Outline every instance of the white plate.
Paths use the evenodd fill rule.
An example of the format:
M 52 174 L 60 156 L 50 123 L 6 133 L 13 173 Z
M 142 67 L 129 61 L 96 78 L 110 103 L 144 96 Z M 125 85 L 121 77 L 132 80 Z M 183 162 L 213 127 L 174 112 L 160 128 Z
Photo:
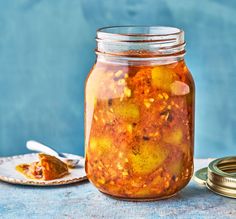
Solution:
M 39 160 L 38 155 L 34 153 L 35 154 L 28 154 L 22 155 L 3 158 L 0 158 L 0 180 L 10 183 L 15 184 L 28 185 L 41 186 L 45 186 L 64 185 L 82 181 L 87 179 L 86 174 L 84 168 L 84 159 L 82 156 L 78 167 L 77 167 L 73 169 L 69 169 L 70 174 L 62 178 L 58 179 L 45 181 L 46 180 L 35 180 L 26 178 L 26 177 L 15 169 L 17 165 L 24 163 L 28 164 Z

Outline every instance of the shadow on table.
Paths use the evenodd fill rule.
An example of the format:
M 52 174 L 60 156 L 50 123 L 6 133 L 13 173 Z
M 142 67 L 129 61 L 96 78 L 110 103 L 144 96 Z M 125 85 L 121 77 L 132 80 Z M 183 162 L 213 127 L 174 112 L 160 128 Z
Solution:
M 215 195 L 204 186 L 200 186 L 193 184 L 195 183 L 190 183 L 190 184 L 173 197 L 162 201 L 167 201 L 165 200 L 172 201 L 178 201 L 176 202 L 186 201 L 196 199 L 204 199 L 204 196 L 206 199 L 210 197 L 208 196 Z M 78 186 L 84 186 L 84 185 L 89 183 L 88 179 L 83 181 L 66 185 L 45 186 L 36 186 L 24 185 L 10 184 L 2 182 L 3 183 L 9 186 L 13 186 L 13 187 L 22 189 L 26 190 L 33 189 L 39 189 L 44 190 L 55 189 L 72 188 Z M 110 196 L 100 193 L 99 197 L 101 195 L 111 199 L 116 200 Z M 130 201 L 118 199 L 119 200 L 126 202 L 132 202 L 132 200 Z
M 196 198 L 200 197 L 198 198 L 208 197 L 208 199 L 210 194 L 211 196 L 212 192 L 208 190 L 205 186 L 188 186 L 181 191 L 174 197 L 173 198 L 178 200 L 179 199 L 184 200 L 189 199 Z

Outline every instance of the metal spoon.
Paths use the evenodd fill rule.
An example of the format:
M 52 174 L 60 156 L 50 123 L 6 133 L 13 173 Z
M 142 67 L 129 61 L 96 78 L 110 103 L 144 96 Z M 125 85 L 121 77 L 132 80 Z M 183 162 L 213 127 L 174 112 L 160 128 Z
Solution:
M 80 161 L 81 158 L 79 156 L 71 154 L 60 153 L 56 151 L 56 150 L 51 147 L 45 145 L 36 141 L 32 140 L 28 141 L 27 140 L 26 146 L 29 150 L 46 153 L 46 154 L 54 156 L 58 158 L 64 162 L 70 167 L 76 167 Z

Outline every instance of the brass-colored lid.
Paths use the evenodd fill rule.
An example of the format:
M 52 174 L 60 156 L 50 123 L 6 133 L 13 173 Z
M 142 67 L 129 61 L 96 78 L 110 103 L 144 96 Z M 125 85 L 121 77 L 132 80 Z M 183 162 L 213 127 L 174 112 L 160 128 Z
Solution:
M 204 168 L 197 171 L 194 175 L 194 180 L 200 184 L 202 185 L 206 184 L 207 188 L 216 193 L 227 197 L 236 198 L 236 157 L 223 157 L 225 158 L 220 158 L 213 161 L 208 165 L 208 168 Z
M 202 185 L 206 185 L 207 175 L 208 168 L 206 167 L 201 169 L 200 169 L 197 171 L 195 173 L 193 177 L 194 181 L 195 181 L 199 184 Z

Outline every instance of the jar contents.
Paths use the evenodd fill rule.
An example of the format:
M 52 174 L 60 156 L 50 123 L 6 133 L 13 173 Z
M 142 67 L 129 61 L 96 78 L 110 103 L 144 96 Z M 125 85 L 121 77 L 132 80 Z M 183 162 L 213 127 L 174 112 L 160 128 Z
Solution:
M 187 184 L 192 176 L 193 168 L 193 125 L 194 109 L 194 87 L 192 78 L 183 60 L 169 64 L 161 65 L 124 65 L 112 63 L 97 62 L 94 67 L 88 78 L 86 88 L 86 171 L 89 179 L 100 191 L 117 197 L 128 198 L 147 198 L 168 197 L 173 195 Z

